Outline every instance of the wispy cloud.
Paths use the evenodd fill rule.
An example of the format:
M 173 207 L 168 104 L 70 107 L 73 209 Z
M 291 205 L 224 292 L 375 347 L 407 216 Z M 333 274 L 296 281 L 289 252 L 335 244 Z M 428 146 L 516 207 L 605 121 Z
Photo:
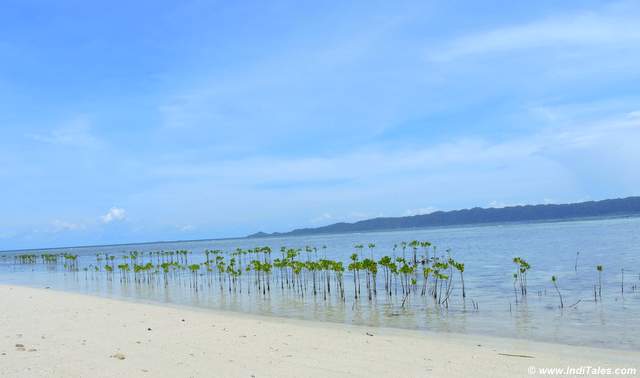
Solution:
M 182 232 L 189 232 L 194 230 L 196 228 L 192 225 L 186 224 L 188 225 L 181 225 L 177 226 L 177 229 Z
M 423 215 L 432 213 L 438 210 L 434 207 L 425 207 L 427 208 L 422 208 L 410 209 L 406 210 L 403 215 L 408 216 Z
M 101 216 L 102 223 L 107 224 L 113 222 L 126 220 L 126 212 L 123 208 L 112 207 L 105 215 Z
M 12 231 L 4 231 L 0 232 L 0 239 L 9 239 L 14 237 L 18 234 L 16 232 Z
M 331 143 L 336 134 L 357 137 L 375 134 L 386 127 L 400 114 L 406 117 L 400 108 L 408 109 L 410 105 L 399 100 L 399 94 L 404 91 L 404 85 L 416 83 L 413 73 L 389 68 L 385 61 L 392 60 L 389 65 L 399 63 L 394 57 L 402 49 L 389 40 L 389 36 L 403 26 L 411 11 L 405 10 L 396 14 L 385 14 L 372 22 L 366 22 L 368 15 L 359 12 L 359 19 L 346 21 L 341 15 L 332 25 L 341 32 L 324 30 L 321 38 L 303 33 L 295 37 L 285 49 L 275 49 L 222 71 L 213 68 L 192 84 L 168 94 L 164 103 L 157 107 L 160 124 L 158 133 L 180 138 L 189 138 L 198 143 L 205 139 L 216 146 L 215 150 L 250 153 L 256 150 L 255 145 L 263 148 L 283 144 L 291 144 L 292 139 L 307 145 L 307 149 L 316 149 L 320 144 L 316 142 L 319 135 L 326 136 L 323 146 Z M 376 62 L 369 67 L 368 60 Z M 285 154 L 290 148 L 279 151 Z
M 149 188 L 136 197 L 136 201 L 163 201 L 168 191 L 185 208 L 198 205 L 191 198 L 207 198 L 217 204 L 219 211 L 228 212 L 227 222 L 246 222 L 246 214 L 254 214 L 257 206 L 268 220 L 272 211 L 288 214 L 286 221 L 293 227 L 356 220 L 377 216 L 383 213 L 387 216 L 409 215 L 433 211 L 431 207 L 411 208 L 426 197 L 432 199 L 433 208 L 445 210 L 488 204 L 492 206 L 540 201 L 544 198 L 553 198 L 560 202 L 577 200 L 589 194 L 588 188 L 602 181 L 617 188 L 613 196 L 632 193 L 640 181 L 631 171 L 640 161 L 640 153 L 630 141 L 640 140 L 640 120 L 633 111 L 589 121 L 571 118 L 557 111 L 561 123 L 548 122 L 541 130 L 500 140 L 464 137 L 446 142 L 422 146 L 407 146 L 399 150 L 396 146 L 370 145 L 348 153 L 340 153 L 328 156 L 279 158 L 271 157 L 205 161 L 145 163 L 148 168 L 145 172 L 151 180 L 172 184 L 156 188 Z M 296 185 L 289 186 L 285 197 L 280 190 L 265 189 L 270 182 L 303 182 L 307 180 L 342 183 L 330 186 Z M 308 213 L 320 215 L 311 218 Z
M 257 189 L 276 187 L 282 182 L 291 183 L 288 187 L 296 189 L 307 187 L 307 180 L 314 182 L 330 182 L 339 187 L 375 177 L 381 181 L 388 177 L 419 172 L 444 170 L 453 171 L 457 169 L 479 167 L 483 164 L 499 165 L 525 158 L 547 156 L 556 152 L 569 153 L 575 150 L 596 147 L 601 143 L 612 143 L 612 139 L 623 140 L 637 136 L 640 131 L 640 119 L 632 112 L 615 117 L 565 126 L 550 125 L 540 131 L 501 141 L 493 141 L 480 138 L 465 138 L 423 147 L 411 147 L 389 151 L 385 146 L 370 146 L 348 153 L 325 157 L 291 158 L 282 159 L 268 158 L 244 159 L 207 163 L 157 165 L 148 172 L 154 176 L 174 179 L 232 177 L 240 183 L 246 184 L 245 178 L 254 183 L 259 183 Z
M 637 26 L 640 22 L 640 8 L 623 6 L 606 8 L 603 12 L 583 12 L 551 17 L 524 24 L 509 26 L 462 36 L 455 39 L 439 49 L 435 50 L 428 54 L 430 59 L 436 61 L 448 61 L 467 56 L 548 47 L 579 47 L 583 46 L 619 48 L 624 47 L 635 47 L 640 41 L 640 30 Z
M 57 233 L 61 232 L 82 230 L 86 228 L 85 224 L 78 223 L 74 223 L 57 219 L 51 222 L 51 228 L 48 230 L 53 233 Z
M 48 132 L 27 134 L 28 137 L 39 142 L 55 145 L 81 147 L 95 147 L 101 145 L 100 141 L 92 132 L 92 124 L 87 116 L 81 115 L 74 118 L 55 128 Z
M 332 221 L 334 218 L 330 213 L 325 212 L 319 216 L 311 219 L 309 220 L 310 224 L 317 225 L 323 225 L 328 223 Z
M 222 14 L 214 1 L 177 11 L 171 28 L 154 28 L 166 51 L 181 52 L 165 57 L 155 44 L 124 40 L 108 31 L 110 22 L 103 22 L 105 39 L 80 52 L 61 42 L 85 30 L 64 13 L 59 17 L 73 27 L 34 31 L 45 38 L 35 44 L 15 40 L 10 47 L 32 57 L 26 66 L 22 59 L 5 59 L 10 75 L 0 79 L 0 105 L 6 127 L 0 126 L 0 181 L 12 183 L 4 186 L 2 233 L 16 231 L 15 240 L 31 238 L 21 244 L 50 244 L 51 239 L 121 241 L 129 237 L 141 240 L 238 234 L 354 220 L 380 215 L 396 216 L 482 205 L 538 202 L 545 197 L 559 202 L 637 194 L 640 178 L 635 171 L 640 163 L 638 106 L 638 68 L 640 64 L 640 3 L 631 0 L 611 2 L 486 3 L 478 12 L 454 4 L 410 1 L 399 7 L 383 4 L 348 4 L 337 8 L 318 5 L 307 7 L 259 6 L 272 16 L 246 24 L 247 5 L 228 5 Z M 105 65 L 99 49 L 117 44 L 121 54 Z M 24 11 L 15 12 L 13 34 L 22 32 Z M 140 34 L 139 23 L 122 25 L 124 34 Z M 92 69 L 77 75 L 77 58 Z M 167 13 L 161 6 L 144 10 L 159 15 Z M 190 35 L 198 35 L 199 43 L 190 43 Z
M 487 205 L 488 208 L 502 208 L 507 207 L 518 206 L 525 205 L 522 203 L 513 203 L 502 201 L 494 200 L 490 202 Z

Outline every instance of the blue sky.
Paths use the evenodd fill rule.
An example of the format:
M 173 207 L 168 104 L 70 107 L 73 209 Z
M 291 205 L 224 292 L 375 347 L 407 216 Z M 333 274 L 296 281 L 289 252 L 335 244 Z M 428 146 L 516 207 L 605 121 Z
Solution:
M 378 216 L 397 216 L 468 207 L 575 201 L 637 195 L 640 184 L 640 8 L 639 2 L 557 1 L 518 2 L 488 1 L 311 2 L 285 1 L 264 2 L 166 1 L 109 2 L 4 0 L 0 18 L 0 249 L 236 236 L 259 231 L 278 231 Z

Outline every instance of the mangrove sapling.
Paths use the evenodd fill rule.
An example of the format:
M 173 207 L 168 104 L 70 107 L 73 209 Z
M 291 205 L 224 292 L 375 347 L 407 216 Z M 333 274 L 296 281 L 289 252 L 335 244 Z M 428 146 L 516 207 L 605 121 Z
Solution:
M 389 264 L 391 260 L 392 259 L 388 256 L 383 256 L 378 262 L 379 265 L 382 266 L 383 275 L 384 281 L 385 292 L 388 296 L 389 292 L 389 285 L 388 281 L 389 277 Z
M 422 241 L 424 242 L 420 242 L 421 247 L 423 247 L 424 254 L 424 258 L 423 265 L 424 265 L 429 262 L 429 254 L 428 250 L 431 245 L 431 243 L 427 241 Z
M 272 268 L 272 264 L 267 262 L 268 263 L 263 263 L 262 268 L 264 279 L 266 286 L 266 291 L 265 293 L 265 289 L 263 284 L 263 295 L 266 295 L 266 293 L 270 293 L 270 286 Z
M 563 299 L 560 291 L 557 284 L 557 279 L 555 275 L 553 275 L 551 279 L 554 286 L 559 297 L 560 301 L 560 308 L 563 308 Z
M 406 301 L 407 300 L 410 293 L 410 292 L 411 291 L 407 290 L 404 295 L 403 298 L 401 305 L 402 308 L 404 308 Z M 415 286 L 417 283 L 415 278 L 412 278 L 411 281 L 411 285 Z
M 372 301 L 372 291 L 375 296 L 376 292 L 376 282 L 377 268 L 377 264 L 374 260 L 366 258 L 360 263 L 365 271 L 366 277 L 366 284 L 368 295 L 368 299 Z
M 356 300 L 358 297 L 359 289 L 359 285 L 358 272 L 359 268 L 358 255 L 355 253 L 350 256 L 351 261 L 352 261 L 348 266 L 348 270 L 353 272 L 354 290 L 354 296 Z
M 307 245 L 305 262 L 296 259 L 301 250 L 281 247 L 282 257 L 271 261 L 269 247 L 258 247 L 247 249 L 238 248 L 227 253 L 217 250 L 202 249 L 192 259 L 188 250 L 140 252 L 130 251 L 115 255 L 101 253 L 95 254 L 95 263 L 81 268 L 75 256 L 68 253 L 54 254 L 25 254 L 12 256 L 18 264 L 31 264 L 36 263 L 49 264 L 53 268 L 59 265 L 69 272 L 85 271 L 85 279 L 100 280 L 103 265 L 107 281 L 113 281 L 113 275 L 118 273 L 122 287 L 130 284 L 169 288 L 171 283 L 181 287 L 190 287 L 196 292 L 206 289 L 210 290 L 215 287 L 215 279 L 219 280 L 220 294 L 242 292 L 242 286 L 247 285 L 247 294 L 252 295 L 257 291 L 265 295 L 270 292 L 270 284 L 279 284 L 282 291 L 291 290 L 303 298 L 313 283 L 314 295 L 318 295 L 321 288 L 324 301 L 331 301 L 332 289 L 336 299 L 346 300 L 343 279 L 345 267 L 342 262 L 319 257 L 317 248 Z M 377 294 L 377 269 L 383 268 L 385 292 L 392 301 L 394 292 L 398 295 L 400 279 L 403 295 L 402 306 L 405 306 L 413 289 L 417 296 L 417 285 L 422 285 L 422 295 L 433 294 L 443 306 L 447 306 L 453 287 L 453 269 L 459 270 L 462 286 L 463 298 L 466 297 L 463 274 L 463 265 L 449 257 L 448 264 L 437 255 L 435 245 L 431 260 L 430 243 L 414 241 L 410 244 L 413 250 L 413 257 L 396 258 L 395 248 L 408 246 L 407 242 L 394 246 L 393 257 L 383 256 L 378 262 L 372 258 L 359 260 L 357 252 L 352 258 L 348 268 L 354 274 L 354 295 L 357 301 L 361 295 L 360 271 L 364 271 L 368 297 L 371 302 Z M 369 248 L 370 257 L 376 257 L 374 242 L 355 246 L 356 251 L 362 252 L 365 247 Z M 435 275 L 432 264 L 437 264 L 439 270 Z M 271 275 L 272 268 L 280 271 Z M 418 264 L 422 265 L 419 275 Z
M 373 260 L 365 258 L 362 262 L 362 268 L 364 269 L 365 273 L 365 279 L 368 296 L 368 300 L 371 301 L 372 297 L 370 278 L 371 278 L 371 261 Z
M 451 258 L 449 260 L 449 264 L 459 271 L 461 280 L 462 292 L 462 297 L 464 298 L 466 297 L 464 281 L 463 275 L 464 269 L 464 264 L 459 262 L 457 262 Z
M 109 265 L 105 265 L 105 270 L 107 273 L 107 280 L 111 280 L 112 275 L 111 274 L 113 271 L 113 267 Z
M 216 256 L 216 266 L 218 274 L 218 280 L 221 293 L 224 289 L 223 287 L 224 279 L 223 275 L 226 271 L 226 265 L 222 256 Z
M 602 275 L 603 267 L 602 265 L 598 265 L 597 264 L 596 269 L 598 273 L 598 296 L 601 300 L 602 286 Z
M 410 293 L 411 289 L 409 278 L 415 271 L 415 266 L 409 264 L 401 258 L 397 258 L 402 265 L 399 270 L 399 272 L 401 275 L 401 282 L 404 295 Z
M 462 290 L 462 294 L 463 298 L 466 298 L 466 293 L 464 281 L 464 272 L 465 266 L 464 268 L 464 263 L 458 263 L 457 266 L 458 271 L 459 269 L 461 280 Z
M 36 264 L 37 262 L 37 255 L 33 254 L 22 254 L 14 257 L 14 262 L 22 264 Z
M 284 292 L 284 272 L 286 267 L 286 263 L 284 259 L 276 258 L 275 260 L 274 258 L 273 266 L 279 270 L 280 274 L 279 276 L 281 291 Z
M 372 275 L 373 286 L 373 290 L 374 296 L 377 296 L 377 276 L 378 268 L 377 263 L 373 259 L 370 263 L 370 271 Z
M 413 264 L 414 266 L 417 265 L 417 251 L 420 244 L 420 242 L 416 240 L 414 240 L 410 242 L 409 246 L 412 248 L 413 252 Z
M 441 272 L 449 269 L 449 264 L 445 262 L 441 262 L 436 258 L 432 266 L 433 268 L 433 275 L 435 279 L 433 294 L 434 299 L 437 300 L 438 305 L 442 303 L 442 293 L 443 287 L 451 275 L 442 274 Z
M 340 295 L 342 300 L 345 301 L 344 289 L 343 276 L 345 269 L 342 262 L 335 262 L 333 265 L 333 269 L 334 269 L 339 288 Z
M 307 262 L 311 261 L 310 260 L 310 257 L 311 253 L 315 250 L 312 247 L 307 245 L 304 249 L 307 254 Z
M 423 287 L 421 292 L 421 296 L 425 296 L 427 292 L 427 287 L 430 274 L 431 274 L 432 270 L 430 267 L 424 267 L 423 270 Z
M 392 260 L 389 264 L 389 271 L 391 275 L 393 278 L 393 285 L 391 278 L 389 281 L 390 288 L 389 289 L 389 296 L 391 297 L 393 293 L 392 294 L 391 286 L 393 286 L 394 292 L 397 297 L 397 293 L 398 287 L 397 289 L 398 271 L 398 265 Z
M 527 274 L 528 270 L 532 267 L 523 259 L 519 257 L 514 257 L 513 262 L 517 265 L 517 269 L 516 273 L 520 286 L 521 296 L 527 296 Z
M 126 264 L 119 264 L 118 267 L 120 274 L 120 282 L 123 283 L 127 282 L 128 280 L 128 273 L 130 269 L 128 264 L 124 263 Z
M 450 296 L 453 289 L 453 281 L 452 283 L 453 277 L 453 268 L 451 263 L 448 263 L 449 274 L 448 275 L 447 284 L 445 292 L 445 298 L 441 301 L 446 305 L 444 306 L 448 308 L 448 300 Z
M 391 261 L 389 265 L 395 262 L 396 260 L 396 251 L 399 245 L 395 244 L 394 245 L 392 249 L 392 254 Z M 397 274 L 393 274 L 392 276 L 393 282 L 393 286 L 395 289 L 396 296 L 397 294 Z M 389 289 L 389 293 L 390 297 L 392 295 L 391 290 L 392 289 Z M 391 278 L 389 283 L 391 287 Z M 389 268 L 391 269 L 390 265 Z
M 440 272 L 439 270 L 434 270 L 434 276 L 436 279 L 436 283 L 434 287 L 434 299 L 436 299 L 438 304 L 442 304 L 443 300 L 442 299 L 442 293 L 444 284 L 449 278 L 449 276 Z M 439 288 L 437 284 L 437 283 L 440 281 L 441 282 Z

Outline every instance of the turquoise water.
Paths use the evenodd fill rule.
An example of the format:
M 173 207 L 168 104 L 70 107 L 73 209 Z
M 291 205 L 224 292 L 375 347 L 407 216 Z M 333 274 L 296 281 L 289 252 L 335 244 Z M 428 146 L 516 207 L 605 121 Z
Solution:
M 640 268 L 640 217 L 566 222 L 516 224 L 297 237 L 206 241 L 70 248 L 62 250 L 40 250 L 28 253 L 77 253 L 80 272 L 71 272 L 41 264 L 16 264 L 13 257 L 17 252 L 0 252 L 0 282 L 70 291 L 130 300 L 159 302 L 276 316 L 368 325 L 502 336 L 581 345 L 640 350 Z M 96 253 L 123 254 L 135 250 L 143 252 L 179 250 L 190 250 L 189 263 L 204 261 L 204 249 L 230 251 L 269 245 L 277 256 L 281 247 L 327 246 L 320 253 L 331 259 L 347 262 L 356 244 L 375 243 L 374 256 L 392 255 L 393 244 L 414 240 L 427 240 L 436 245 L 439 255 L 449 248 L 451 256 L 465 264 L 464 278 L 467 297 L 462 297 L 457 274 L 447 306 L 438 305 L 428 296 L 412 293 L 401 307 L 402 294 L 391 298 L 380 293 L 370 302 L 365 294 L 356 300 L 353 294 L 353 279 L 349 271 L 345 273 L 345 301 L 334 295 L 327 297 L 308 295 L 302 297 L 291 291 L 273 289 L 267 296 L 253 291 L 231 292 L 216 285 L 209 285 L 200 277 L 197 292 L 193 287 L 188 270 L 167 285 L 146 285 L 105 279 L 106 273 L 83 272 L 82 268 L 96 263 Z M 516 304 L 512 276 L 516 269 L 511 259 L 516 256 L 524 257 L 532 267 L 528 275 L 528 295 Z M 596 265 L 603 265 L 602 300 L 594 301 L 594 285 L 598 280 Z M 559 299 L 551 280 L 552 275 L 556 275 L 565 306 L 559 309 Z M 362 256 L 369 257 L 369 250 L 365 247 Z M 379 273 L 378 289 L 383 286 Z M 395 256 L 403 253 L 396 248 Z

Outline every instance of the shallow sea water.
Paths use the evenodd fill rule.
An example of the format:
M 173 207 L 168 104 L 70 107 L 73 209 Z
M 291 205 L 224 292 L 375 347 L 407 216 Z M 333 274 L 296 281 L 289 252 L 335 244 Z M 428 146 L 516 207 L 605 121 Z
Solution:
M 253 239 L 237 239 L 72 248 L 31 251 L 27 253 L 70 253 L 78 255 L 79 273 L 49 268 L 44 264 L 15 264 L 13 256 L 18 252 L 0 252 L 0 283 L 41 287 L 137 301 L 148 301 L 274 316 L 376 326 L 491 335 L 581 345 L 640 350 L 640 217 L 578 221 L 418 229 L 368 233 Z M 393 244 L 414 240 L 428 240 L 438 247 L 438 254 L 450 249 L 451 256 L 465 264 L 464 277 L 467 297 L 463 300 L 457 274 L 448 308 L 438 306 L 431 300 L 418 294 L 409 296 L 405 308 L 401 307 L 402 295 L 390 299 L 381 293 L 371 302 L 364 296 L 356 301 L 353 296 L 353 277 L 345 272 L 345 302 L 333 295 L 326 300 L 321 296 L 307 295 L 303 298 L 293 292 L 273 287 L 268 297 L 253 291 L 248 293 L 246 284 L 241 294 L 222 290 L 215 284 L 210 287 L 202 276 L 197 293 L 192 287 L 189 273 L 185 272 L 179 280 L 172 280 L 170 285 L 141 285 L 106 279 L 105 273 L 85 273 L 81 268 L 96 263 L 96 253 L 121 254 L 135 250 L 147 252 L 185 249 L 192 252 L 189 262 L 203 262 L 205 249 L 231 251 L 237 248 L 271 247 L 276 258 L 281 247 L 327 246 L 318 253 L 347 262 L 355 244 L 376 243 L 375 256 L 392 255 Z M 528 296 L 525 300 L 515 304 L 512 274 L 516 271 L 512 260 L 516 255 L 524 258 L 533 266 L 528 275 Z M 594 302 L 593 287 L 598 279 L 596 264 L 604 266 L 602 301 Z M 556 275 L 566 308 L 559 309 L 559 300 L 551 281 L 551 275 Z M 369 257 L 369 251 L 365 248 L 361 257 Z M 624 269 L 624 295 L 622 291 L 622 269 Z M 576 271 L 576 254 L 580 252 Z M 394 254 L 403 255 L 398 248 Z M 380 280 L 377 288 L 384 287 Z

